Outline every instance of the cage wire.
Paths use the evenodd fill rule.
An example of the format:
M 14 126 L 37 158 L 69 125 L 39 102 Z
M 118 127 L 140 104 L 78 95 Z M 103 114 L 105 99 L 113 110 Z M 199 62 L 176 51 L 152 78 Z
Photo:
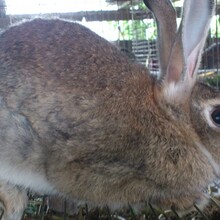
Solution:
M 2 0 L 0 2 L 0 18 L 7 16 L 6 15 L 6 7 L 5 2 L 6 1 Z
M 215 16 L 212 20 L 211 25 L 212 23 L 209 33 L 203 53 L 200 67 L 199 71 L 200 75 L 199 75 L 202 79 L 202 80 L 215 87 L 219 89 L 220 87 L 220 58 L 220 2 L 217 0 L 215 0 L 216 4 L 217 8 L 216 6 Z
M 99 10 L 82 9 L 81 11 L 73 12 L 66 12 L 54 11 L 51 13 L 46 13 L 42 11 L 36 14 L 30 14 L 27 7 L 27 13 L 19 14 L 7 14 L 7 0 L 0 0 L 0 29 L 3 30 L 8 26 L 17 22 L 34 18 L 39 17 L 68 19 L 74 21 L 80 22 L 84 25 L 90 28 L 99 34 L 105 37 L 114 44 L 131 59 L 144 65 L 149 69 L 151 73 L 157 75 L 159 72 L 158 52 L 156 42 L 156 24 L 150 11 L 146 9 L 141 0 L 93 0 L 98 5 Z M 219 88 L 220 86 L 220 0 L 215 0 L 217 6 L 215 16 L 212 22 L 212 28 L 209 33 L 203 54 L 199 71 L 199 77 L 212 86 Z M 85 5 L 92 1 L 92 0 L 81 0 Z M 155 210 L 150 206 L 156 217 L 158 220 L 158 216 Z M 177 8 L 177 16 L 180 17 L 180 8 Z M 164 213 L 162 220 L 163 219 L 168 219 Z M 114 6 L 114 10 L 112 9 L 108 10 L 108 7 L 111 7 Z M 214 187 L 220 188 L 217 182 Z M 111 35 L 113 39 L 108 39 L 109 35 Z M 83 212 L 87 213 L 86 208 Z M 20 4 L 22 4 L 22 0 L 20 0 Z M 39 2 L 39 6 L 43 7 Z M 42 4 L 43 1 L 38 1 Z M 64 5 L 66 3 L 62 0 Z

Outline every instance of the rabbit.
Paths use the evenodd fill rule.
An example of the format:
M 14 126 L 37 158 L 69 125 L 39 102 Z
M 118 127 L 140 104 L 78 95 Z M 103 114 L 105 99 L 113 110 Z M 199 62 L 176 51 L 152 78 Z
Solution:
M 209 197 L 205 192 L 206 187 L 220 176 L 220 93 L 215 89 L 208 86 L 197 80 L 197 72 L 210 23 L 215 8 L 214 0 L 185 0 L 181 24 L 177 31 L 175 10 L 169 0 L 143 0 L 153 13 L 157 22 L 160 71 L 158 78 L 153 77 L 147 68 L 130 59 L 110 43 L 80 24 L 60 19 L 36 19 L 12 26 L 0 34 L 0 187 L 0 197 L 4 211 L 3 220 L 19 220 L 27 203 L 26 191 L 29 189 L 38 193 L 61 196 L 99 206 L 107 205 L 112 208 L 126 207 L 128 205 L 141 207 L 148 202 L 163 209 L 175 208 L 178 212 L 191 210 L 195 204 L 203 208 L 209 203 Z

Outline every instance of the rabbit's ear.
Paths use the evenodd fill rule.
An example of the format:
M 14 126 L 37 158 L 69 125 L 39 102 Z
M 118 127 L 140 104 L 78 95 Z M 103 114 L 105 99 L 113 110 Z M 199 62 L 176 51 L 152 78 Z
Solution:
M 196 73 L 199 65 L 204 44 L 206 39 L 211 19 L 214 12 L 214 0 L 185 0 L 181 24 L 177 34 L 176 39 L 173 45 L 169 62 L 168 63 L 167 73 L 166 73 L 163 84 L 167 96 L 175 102 L 178 100 L 183 101 L 190 96 L 191 91 L 194 85 L 196 77 Z
M 177 28 L 176 19 L 176 12 L 171 3 L 170 0 L 144 0 L 145 5 L 152 11 L 156 21 L 157 25 L 157 29 L 158 37 L 157 41 L 158 43 L 159 56 L 160 66 L 160 78 L 163 78 L 166 73 L 168 61 L 170 56 L 171 48 L 175 39 L 176 35 Z

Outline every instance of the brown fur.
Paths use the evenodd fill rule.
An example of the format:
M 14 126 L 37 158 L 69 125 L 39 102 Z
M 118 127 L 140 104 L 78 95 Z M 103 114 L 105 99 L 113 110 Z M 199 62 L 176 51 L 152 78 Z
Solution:
M 23 169 L 44 176 L 51 185 L 55 192 L 76 199 L 92 202 L 98 205 L 137 205 L 149 201 L 164 208 L 168 208 L 174 205 L 179 209 L 187 209 L 193 206 L 194 202 L 202 203 L 206 198 L 203 191 L 216 176 L 216 172 L 207 156 L 198 148 L 197 143 L 201 143 L 208 148 L 216 160 L 220 163 L 217 152 L 219 145 L 219 130 L 210 130 L 200 112 L 198 105 L 213 98 L 219 98 L 219 94 L 206 87 L 203 97 L 203 86 L 199 84 L 193 89 L 193 96 L 181 105 L 173 104 L 165 100 L 160 84 L 150 74 L 144 67 L 131 61 L 113 46 L 86 28 L 78 24 L 59 20 L 44 20 L 38 19 L 21 25 L 12 27 L 0 36 L 0 94 L 3 98 L 2 103 L 2 109 L 0 113 L 1 135 L 0 148 L 1 152 L 0 159 L 4 161 L 6 156 L 19 169 Z M 19 184 L 12 177 L 8 179 L 10 184 Z M 30 185 L 22 183 L 23 186 L 38 190 Z M 0 178 L 6 177 L 0 171 Z M 194 102 L 198 103 L 195 108 Z

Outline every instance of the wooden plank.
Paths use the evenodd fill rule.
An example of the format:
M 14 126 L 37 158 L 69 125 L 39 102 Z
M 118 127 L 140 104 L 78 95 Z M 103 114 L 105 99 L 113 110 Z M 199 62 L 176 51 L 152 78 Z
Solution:
M 133 11 L 125 9 L 121 10 L 115 11 L 85 11 L 70 13 L 56 13 L 40 14 L 41 17 L 50 17 L 48 18 L 56 17 L 78 21 L 82 21 L 84 19 L 87 21 L 110 21 L 117 20 L 115 21 L 122 20 L 133 20 L 131 19 L 138 20 L 143 19 L 147 17 L 152 17 L 150 12 L 145 10 L 137 10 Z M 12 21 L 25 19 L 29 19 L 29 18 L 38 16 L 40 15 L 10 15 Z
M 152 15 L 150 11 L 146 9 L 147 10 L 138 10 L 120 9 L 122 10 L 114 11 L 85 11 L 70 13 L 49 13 L 45 14 L 19 15 L 14 15 L 0 16 L 0 28 L 5 27 L 6 23 L 11 24 L 22 21 L 22 20 L 27 19 L 31 19 L 36 17 L 51 18 L 58 18 L 71 20 L 76 21 L 81 21 L 84 19 L 89 22 L 94 21 L 110 21 L 131 20 L 142 20 L 148 18 L 152 18 Z M 181 8 L 176 8 L 177 12 L 177 16 L 180 17 L 181 13 Z M 220 7 L 217 7 L 216 12 L 216 14 L 220 14 Z
M 146 18 L 152 18 L 152 15 L 150 11 L 146 9 L 147 10 L 138 10 L 120 9 L 122 10 L 112 11 L 85 11 L 70 13 L 56 13 L 40 14 L 40 17 L 46 17 L 51 18 L 56 17 L 77 21 L 81 21 L 84 19 L 87 21 L 109 21 L 130 20 L 142 20 Z M 39 15 L 10 15 L 10 20 L 11 18 L 12 23 L 23 20 L 24 19 L 30 19 L 34 17 L 39 17 Z M 178 14 L 180 15 L 180 7 L 178 10 Z

